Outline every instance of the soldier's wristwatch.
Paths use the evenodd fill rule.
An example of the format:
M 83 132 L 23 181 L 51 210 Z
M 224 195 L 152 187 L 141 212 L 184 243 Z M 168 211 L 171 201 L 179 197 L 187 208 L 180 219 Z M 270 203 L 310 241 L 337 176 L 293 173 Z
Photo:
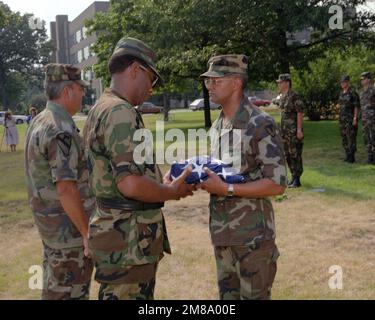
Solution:
M 229 184 L 228 187 L 228 191 L 227 196 L 230 197 L 234 197 L 235 193 L 234 189 L 234 185 L 233 184 Z

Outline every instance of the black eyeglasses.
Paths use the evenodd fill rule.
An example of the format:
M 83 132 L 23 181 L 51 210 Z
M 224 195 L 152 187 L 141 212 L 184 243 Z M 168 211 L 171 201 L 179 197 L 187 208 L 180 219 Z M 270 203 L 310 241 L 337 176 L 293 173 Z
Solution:
M 219 78 L 206 78 L 204 79 L 204 83 L 206 87 L 211 86 L 215 86 L 220 83 L 228 80 L 232 80 L 232 78 L 228 77 L 225 78 L 223 77 Z

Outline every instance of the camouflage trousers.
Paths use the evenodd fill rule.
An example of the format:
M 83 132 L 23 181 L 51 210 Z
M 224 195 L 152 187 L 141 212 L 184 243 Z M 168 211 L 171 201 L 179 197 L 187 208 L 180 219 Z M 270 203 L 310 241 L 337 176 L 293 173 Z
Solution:
M 247 246 L 214 247 L 217 269 L 217 274 L 220 300 L 267 300 L 271 299 L 271 290 L 277 269 L 277 261 L 279 253 L 274 241 L 264 241 L 257 249 Z
M 62 249 L 52 249 L 44 244 L 43 275 L 43 285 L 42 300 L 89 300 L 89 294 L 93 267 L 93 261 L 84 256 L 83 247 Z
M 291 136 L 289 135 L 285 135 L 283 136 L 284 148 L 285 156 L 290 170 L 293 177 L 297 177 L 299 178 L 303 173 L 303 163 L 302 159 L 303 145 L 303 140 L 299 140 L 295 135 Z
M 156 279 L 156 275 L 158 263 L 153 264 L 137 265 L 127 266 L 117 270 L 122 274 L 121 283 L 101 283 L 99 291 L 99 300 L 154 300 L 154 292 Z
M 367 109 L 365 110 L 364 110 L 362 115 L 363 127 L 363 135 L 366 148 L 369 155 L 375 156 L 375 109 Z
M 349 115 L 343 114 L 344 115 L 340 115 L 339 122 L 340 129 L 340 133 L 342 138 L 342 144 L 346 154 L 348 155 L 350 154 L 354 154 L 357 150 L 356 142 L 357 136 L 358 127 L 354 127 L 353 124 L 353 117 L 350 113 Z

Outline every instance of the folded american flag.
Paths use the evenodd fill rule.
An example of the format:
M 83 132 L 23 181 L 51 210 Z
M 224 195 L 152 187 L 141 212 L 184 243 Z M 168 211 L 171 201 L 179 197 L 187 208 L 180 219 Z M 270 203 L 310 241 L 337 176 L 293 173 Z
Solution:
M 242 183 L 246 182 L 245 177 L 237 173 L 231 165 L 226 164 L 219 160 L 208 156 L 201 156 L 181 161 L 178 163 L 174 163 L 171 167 L 171 179 L 174 180 L 179 177 L 186 168 L 190 165 L 193 167 L 193 171 L 190 174 L 185 180 L 186 183 L 191 184 L 197 184 L 202 182 L 208 179 L 208 175 L 204 170 L 205 166 L 218 175 L 221 179 L 227 183 L 233 184 Z

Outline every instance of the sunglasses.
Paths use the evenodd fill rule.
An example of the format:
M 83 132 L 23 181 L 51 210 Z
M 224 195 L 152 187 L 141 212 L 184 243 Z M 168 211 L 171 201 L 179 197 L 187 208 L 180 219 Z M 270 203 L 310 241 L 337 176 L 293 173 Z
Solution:
M 152 87 L 155 87 L 157 83 L 159 80 L 159 78 L 152 73 L 151 77 L 152 77 L 151 79 Z M 144 67 L 143 65 L 139 65 L 139 68 L 149 74 L 151 74 L 151 73 L 148 68 Z

